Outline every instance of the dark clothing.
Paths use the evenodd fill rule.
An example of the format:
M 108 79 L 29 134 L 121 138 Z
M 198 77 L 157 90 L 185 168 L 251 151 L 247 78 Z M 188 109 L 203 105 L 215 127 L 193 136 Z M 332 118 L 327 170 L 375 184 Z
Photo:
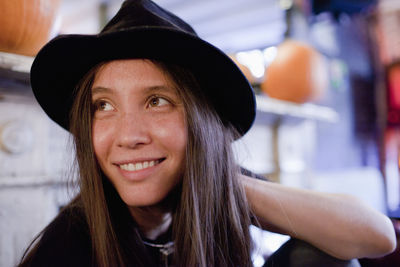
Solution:
M 78 267 L 83 266 L 87 267 L 92 265 L 92 256 L 91 241 L 88 228 L 82 213 L 77 211 L 77 209 L 72 210 L 68 209 L 60 213 L 48 226 L 44 231 L 42 236 L 39 240 L 32 257 L 28 266 L 50 266 L 70 267 L 74 266 Z
M 45 230 L 41 238 L 38 243 L 38 246 L 27 266 L 38 267 L 83 267 L 94 266 L 92 263 L 92 255 L 91 240 L 88 228 L 83 214 L 76 208 L 71 208 L 61 212 Z M 358 261 L 344 261 L 336 259 L 312 246 L 300 240 L 291 239 L 269 258 L 264 266 L 269 267 L 318 267 L 322 266 L 327 267 L 360 267 Z M 143 237 L 147 254 L 147 258 L 151 258 L 152 262 L 145 265 L 157 267 L 166 266 L 172 267 L 172 254 L 165 253 L 165 249 L 159 247 L 160 245 L 168 243 L 171 239 L 171 231 L 169 231 L 155 240 L 148 240 Z M 128 266 L 138 266 L 134 260 L 130 260 Z
M 32 256 L 29 260 L 27 266 L 38 267 L 85 267 L 96 266 L 92 262 L 93 258 L 91 240 L 88 227 L 84 216 L 78 208 L 68 208 L 60 213 L 49 225 L 44 231 Z M 152 266 L 156 267 L 161 266 L 169 266 L 172 261 L 171 256 L 167 257 L 159 248 L 148 245 L 144 245 L 148 256 L 152 260 L 152 264 L 146 264 L 146 266 Z M 155 245 L 167 243 L 166 241 L 171 239 L 170 231 L 155 240 L 144 240 Z M 132 260 L 128 266 L 138 266 Z
M 86 267 L 94 266 L 91 239 L 89 231 L 83 211 L 79 208 L 75 206 L 69 206 L 60 213 L 49 225 L 44 231 L 35 248 L 31 256 L 23 266 L 40 267 Z M 127 264 L 127 266 L 166 267 L 172 267 L 172 246 L 162 247 L 163 244 L 168 244 L 171 240 L 171 229 L 159 237 L 155 240 L 147 240 L 140 235 L 135 223 L 116 193 L 109 195 L 117 197 L 109 201 L 109 210 L 113 213 L 111 216 L 116 233 L 119 238 Z M 317 267 L 321 266 L 328 267 L 358 267 L 360 266 L 357 260 L 349 261 L 344 261 L 338 260 L 312 246 L 300 240 L 291 239 L 269 258 L 264 266 L 269 267 Z M 266 178 L 253 175 L 251 176 L 261 179 Z M 242 172 L 248 174 L 244 168 Z
M 264 267 L 360 267 L 359 261 L 355 259 L 351 260 L 340 260 L 335 258 L 331 256 L 311 245 L 303 241 L 296 239 L 291 239 L 281 246 L 275 253 L 271 255 L 263 266 Z

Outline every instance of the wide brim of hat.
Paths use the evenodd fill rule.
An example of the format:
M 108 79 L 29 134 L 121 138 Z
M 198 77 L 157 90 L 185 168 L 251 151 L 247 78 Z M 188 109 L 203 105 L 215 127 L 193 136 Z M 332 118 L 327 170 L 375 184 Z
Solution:
M 224 122 L 230 122 L 242 135 L 248 131 L 255 118 L 255 100 L 252 87 L 239 69 L 231 59 L 219 49 L 194 35 L 170 29 L 157 27 L 138 28 L 126 29 L 109 33 L 94 35 L 62 35 L 50 41 L 38 53 L 32 65 L 31 72 L 31 85 L 36 99 L 48 116 L 62 127 L 68 130 L 69 126 L 69 113 L 73 100 L 73 92 L 78 83 L 87 72 L 98 63 L 115 59 L 140 58 L 153 59 L 178 64 L 193 72 L 205 93 L 211 101 Z

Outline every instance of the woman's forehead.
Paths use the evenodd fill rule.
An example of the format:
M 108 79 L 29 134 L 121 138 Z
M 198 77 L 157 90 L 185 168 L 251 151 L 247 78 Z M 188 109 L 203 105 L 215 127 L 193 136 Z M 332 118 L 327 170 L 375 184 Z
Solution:
M 127 76 L 133 76 L 136 78 L 140 78 L 144 74 L 151 75 L 154 77 L 158 76 L 162 77 L 164 72 L 161 67 L 149 60 L 145 59 L 119 59 L 117 60 L 108 61 L 103 63 L 97 68 L 96 73 L 96 79 L 104 73 L 106 73 L 109 78 L 110 75 Z
M 110 88 L 115 88 L 127 86 L 137 86 L 158 89 L 165 89 L 167 88 L 176 90 L 176 84 L 167 72 L 159 65 L 149 60 L 143 59 L 125 59 L 121 60 L 115 60 L 107 62 L 99 66 L 95 74 L 92 89 L 97 87 Z

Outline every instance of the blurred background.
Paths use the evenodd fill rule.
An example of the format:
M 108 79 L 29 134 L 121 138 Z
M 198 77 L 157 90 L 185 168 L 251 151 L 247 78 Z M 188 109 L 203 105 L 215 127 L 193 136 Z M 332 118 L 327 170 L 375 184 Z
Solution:
M 246 136 L 234 144 L 238 162 L 242 166 L 273 181 L 287 185 L 321 191 L 352 194 L 392 218 L 394 226 L 399 230 L 400 206 L 400 179 L 399 172 L 400 156 L 400 1 L 396 0 L 156 0 L 155 2 L 186 20 L 197 31 L 198 35 L 226 52 L 239 66 L 252 84 L 257 94 L 257 117 L 254 126 Z M 96 34 L 120 7 L 122 0 L 0 0 L 0 267 L 14 266 L 33 237 L 47 225 L 76 192 L 73 186 L 68 186 L 73 178 L 73 154 L 68 133 L 50 120 L 42 111 L 32 95 L 29 82 L 29 72 L 34 56 L 47 41 L 60 34 L 77 33 Z M 288 237 L 252 230 L 263 245 L 255 256 L 255 266 L 262 266 L 263 256 L 276 250 Z M 362 266 L 400 266 L 400 253 L 397 249 L 393 254 L 374 260 L 360 259 Z

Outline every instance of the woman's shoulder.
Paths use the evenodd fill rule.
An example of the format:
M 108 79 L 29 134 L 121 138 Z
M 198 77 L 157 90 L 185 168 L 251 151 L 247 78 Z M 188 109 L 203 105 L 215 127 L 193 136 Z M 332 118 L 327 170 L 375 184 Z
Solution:
M 91 241 L 89 231 L 86 222 L 84 214 L 81 208 L 74 206 L 66 206 L 59 214 L 43 231 L 35 246 L 31 250 L 21 266 L 91 266 Z

